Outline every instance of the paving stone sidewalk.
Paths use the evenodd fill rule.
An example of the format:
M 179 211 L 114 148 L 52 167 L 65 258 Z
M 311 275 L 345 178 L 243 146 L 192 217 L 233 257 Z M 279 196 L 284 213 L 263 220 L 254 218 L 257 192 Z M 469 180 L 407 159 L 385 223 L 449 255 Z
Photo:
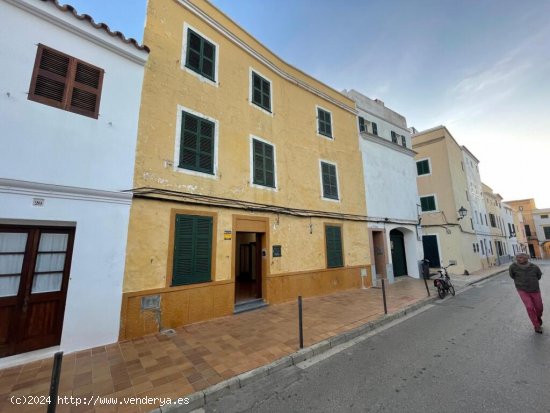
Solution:
M 175 329 L 172 335 L 157 334 L 65 355 L 63 359 L 59 395 L 67 398 L 70 404 L 58 406 L 57 412 L 149 412 L 162 404 L 159 398 L 172 400 L 192 394 L 196 397 L 203 397 L 201 391 L 247 372 L 252 379 L 255 370 L 299 351 L 297 303 L 292 302 L 267 307 L 254 311 L 198 323 Z M 364 290 L 349 290 L 325 296 L 303 299 L 304 346 L 308 347 L 351 331 L 374 321 L 388 318 L 384 314 L 381 288 L 372 288 Z M 41 401 L 40 396 L 48 396 L 53 358 L 0 370 L 0 411 L 28 413 L 45 412 L 47 406 L 38 404 L 12 404 L 12 397 L 36 396 L 33 401 Z M 386 286 L 388 313 L 393 315 L 412 305 L 421 305 L 428 300 L 424 280 L 401 277 L 396 283 Z M 469 276 L 452 276 L 458 286 L 478 281 L 505 270 L 507 265 L 482 271 Z M 104 404 L 109 400 L 112 404 L 117 397 L 117 405 Z M 139 402 L 130 400 L 125 398 L 141 398 Z M 432 298 L 436 295 L 430 282 Z M 158 399 L 145 401 L 145 397 Z M 76 399 L 83 403 L 77 407 Z

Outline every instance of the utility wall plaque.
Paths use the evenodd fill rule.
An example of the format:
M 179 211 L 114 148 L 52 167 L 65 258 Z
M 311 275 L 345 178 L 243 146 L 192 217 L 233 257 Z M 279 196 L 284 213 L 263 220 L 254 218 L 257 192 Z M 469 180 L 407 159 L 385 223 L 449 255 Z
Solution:
M 272 252 L 272 257 L 281 257 L 282 255 L 282 250 L 281 245 L 273 245 Z
M 42 198 L 33 198 L 32 205 L 36 207 L 43 207 L 44 205 L 45 200 Z
M 229 230 L 225 230 L 224 233 L 224 240 L 231 240 L 232 238 L 232 231 Z

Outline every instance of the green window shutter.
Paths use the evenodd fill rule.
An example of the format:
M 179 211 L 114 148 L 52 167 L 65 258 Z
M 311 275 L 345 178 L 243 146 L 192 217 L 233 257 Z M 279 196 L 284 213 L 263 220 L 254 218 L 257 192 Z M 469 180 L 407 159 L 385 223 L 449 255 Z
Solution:
M 323 135 L 328 137 L 332 137 L 331 117 L 330 113 L 322 109 L 318 108 L 318 127 L 319 133 Z
M 365 119 L 363 117 L 359 117 L 359 128 L 360 132 L 365 132 L 366 128 L 365 130 Z
M 544 229 L 545 238 L 546 240 L 550 240 L 550 227 L 543 227 Z
M 188 31 L 186 61 L 185 65 L 192 70 L 214 81 L 215 69 L 215 46 L 211 43 L 193 31 L 188 29 Z
M 342 267 L 343 265 L 342 239 L 341 234 L 341 227 L 337 226 L 326 226 L 325 229 L 326 246 L 327 262 L 327 268 L 333 268 Z
M 329 163 L 322 162 L 321 165 L 322 176 L 323 192 L 323 197 L 331 199 L 338 199 L 338 189 L 337 182 L 336 169 L 335 165 L 327 164 Z
M 374 135 L 378 135 L 377 128 L 377 124 L 373 122 L 372 123 L 372 127 L 373 133 Z
M 274 150 L 273 146 L 255 139 L 253 139 L 253 183 L 256 184 L 271 187 L 275 187 L 274 155 Z
M 214 131 L 215 127 L 214 123 L 185 112 L 182 112 L 180 151 L 179 167 L 182 168 L 206 173 L 213 174 L 214 152 Z
M 174 243 L 174 249 L 173 272 L 172 285 L 181 285 L 206 282 L 211 281 L 211 261 L 212 239 L 212 231 L 213 221 L 212 217 L 185 215 L 176 215 L 176 221 Z
M 430 173 L 429 162 L 428 160 L 424 160 L 417 162 L 417 174 L 420 175 L 428 174 Z
M 432 195 L 427 197 L 423 197 L 419 200 L 421 200 L 421 210 L 424 211 L 432 211 L 436 210 L 435 203 L 435 199 Z
M 271 111 L 270 92 L 270 82 L 263 78 L 259 75 L 253 71 L 252 76 L 252 102 L 257 105 L 268 111 Z
M 393 143 L 398 143 L 397 134 L 393 131 L 391 131 L 391 138 Z

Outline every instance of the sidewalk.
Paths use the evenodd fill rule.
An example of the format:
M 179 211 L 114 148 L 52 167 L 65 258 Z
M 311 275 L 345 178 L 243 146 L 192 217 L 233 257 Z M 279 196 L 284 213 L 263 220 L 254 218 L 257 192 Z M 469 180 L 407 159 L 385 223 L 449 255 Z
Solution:
M 204 390 L 218 383 L 218 388 L 244 385 L 244 377 L 251 379 L 268 373 L 268 368 L 251 371 L 274 362 L 269 368 L 283 367 L 313 354 L 311 349 L 299 352 L 297 302 L 269 306 L 252 312 L 220 318 L 175 329 L 173 334 L 157 334 L 65 355 L 63 359 L 59 395 L 79 397 L 92 405 L 58 405 L 57 412 L 149 412 L 162 404 L 158 399 L 149 403 L 125 403 L 123 397 L 151 397 L 176 399 L 190 394 L 197 407 L 204 403 Z M 389 317 L 384 315 L 381 289 L 351 290 L 320 297 L 304 298 L 303 303 L 304 347 L 315 345 L 315 354 L 328 350 L 331 344 L 340 344 L 372 327 L 371 322 L 382 323 L 400 316 L 399 312 L 412 305 L 421 306 L 436 297 L 432 282 L 428 282 L 432 297 L 428 299 L 423 280 L 404 278 L 386 287 Z M 53 359 L 48 359 L 10 368 L 0 371 L 0 412 L 46 412 L 46 405 L 12 405 L 11 396 L 48 396 Z M 458 289 L 506 270 L 507 265 L 477 272 L 469 276 L 451 276 Z M 102 404 L 98 397 L 118 397 L 117 406 Z M 225 381 L 246 372 L 250 372 L 230 382 Z M 212 393 L 215 389 L 210 388 L 206 393 Z

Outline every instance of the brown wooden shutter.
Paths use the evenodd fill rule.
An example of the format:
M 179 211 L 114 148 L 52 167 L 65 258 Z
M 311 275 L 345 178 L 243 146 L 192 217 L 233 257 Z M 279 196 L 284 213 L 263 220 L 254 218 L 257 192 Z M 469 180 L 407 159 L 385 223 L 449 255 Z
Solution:
M 56 107 L 60 108 L 64 108 L 65 97 L 67 92 L 67 86 L 69 75 L 71 61 L 70 57 L 61 53 L 45 47 L 39 43 L 29 94 L 30 99 Z
M 103 78 L 103 70 L 87 64 L 81 61 L 75 59 L 74 64 L 74 80 L 71 93 L 69 110 L 78 113 L 96 118 L 98 117 L 100 99 L 100 95 Z
M 101 69 L 43 45 L 39 43 L 29 93 L 29 99 L 38 102 L 98 119 L 101 93 L 104 71 Z

